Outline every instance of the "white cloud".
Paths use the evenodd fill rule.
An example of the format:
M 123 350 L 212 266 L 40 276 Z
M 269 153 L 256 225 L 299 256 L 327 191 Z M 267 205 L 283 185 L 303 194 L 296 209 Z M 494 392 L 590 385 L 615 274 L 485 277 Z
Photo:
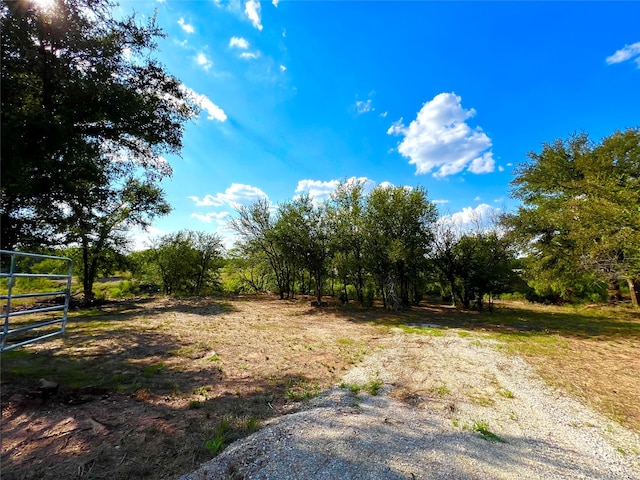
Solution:
M 241 49 L 248 49 L 249 47 L 249 43 L 245 38 L 239 37 L 232 37 L 229 42 L 229 47 L 233 47 Z
M 388 113 L 388 111 L 384 111 L 386 112 L 382 112 L 380 115 L 380 117 L 385 118 L 387 117 Z
M 282 31 L 282 37 L 285 38 L 286 38 L 287 33 L 286 32 L 286 28 L 283 28 Z
M 191 216 L 191 218 L 195 218 L 203 222 L 208 223 L 216 222 L 219 223 L 223 223 L 230 214 L 226 212 L 209 212 L 203 215 L 202 214 L 194 213 Z M 188 198 L 194 198 L 193 196 Z
M 514 165 L 512 163 L 508 163 L 507 162 L 506 166 L 510 167 Z
M 279 0 L 272 0 L 272 4 L 277 8 L 279 3 Z
M 387 181 L 384 181 L 379 184 L 379 188 L 384 188 L 382 189 L 390 188 L 394 188 L 394 185 L 391 183 Z
M 178 21 L 178 23 L 186 33 L 192 34 L 195 30 L 193 26 L 185 22 L 184 18 L 180 18 Z
M 629 60 L 634 60 L 640 69 L 640 42 L 637 42 L 630 45 L 626 45 L 621 49 L 618 50 L 613 54 L 605 59 L 608 65 L 620 63 Z
M 317 202 L 322 202 L 326 200 L 339 184 L 339 180 L 322 181 L 318 180 L 304 179 L 306 180 L 300 180 L 295 191 L 297 193 L 308 193 L 313 200 Z
M 438 204 L 445 204 L 450 202 L 449 200 L 445 199 L 436 199 L 431 201 L 433 202 L 431 203 Z
M 450 223 L 456 226 L 464 228 L 485 227 L 490 226 L 495 217 L 500 213 L 501 209 L 493 207 L 485 203 L 483 203 L 474 208 L 470 207 L 466 207 L 461 211 L 450 215 L 446 215 L 440 218 L 439 222 L 444 223 Z
M 261 6 L 259 0 L 248 0 L 245 5 L 245 14 L 251 22 L 254 27 L 261 31 L 263 27 L 261 23 Z
M 165 235 L 166 232 L 151 226 L 144 229 L 135 226 L 130 232 L 128 247 L 130 251 L 140 251 L 145 250 L 151 247 L 153 239 Z
M 325 181 L 306 179 L 304 180 L 300 180 L 295 191 L 297 194 L 308 193 L 309 195 L 315 203 L 321 203 L 327 200 L 331 194 L 338 186 L 342 182 L 339 180 L 333 180 Z M 354 176 L 344 180 L 344 183 L 348 184 L 353 184 L 356 182 L 362 183 L 365 194 L 371 191 L 375 186 L 375 182 L 367 177 L 356 177 Z
M 279 65 L 281 66 L 279 67 L 281 72 L 285 72 L 287 69 L 287 67 L 283 65 Z
M 372 106 L 372 100 L 370 99 L 365 100 L 367 101 L 356 101 L 356 109 L 359 114 L 361 114 L 369 112 L 375 109 Z
M 498 167 L 498 171 L 500 172 L 504 172 L 505 168 L 503 166 L 499 165 Z
M 216 206 L 229 205 L 236 208 L 240 205 L 248 205 L 260 199 L 269 197 L 260 189 L 246 184 L 233 183 L 230 187 L 226 189 L 224 193 L 218 193 L 215 195 L 207 195 L 201 199 L 196 196 L 189 196 L 188 198 L 194 201 L 197 206 Z
M 441 93 L 423 105 L 416 118 L 407 126 L 403 125 L 401 118 L 388 129 L 387 134 L 401 135 L 404 137 L 398 147 L 399 154 L 410 159 L 409 163 L 416 165 L 416 174 L 425 174 L 437 169 L 433 176 L 440 177 L 456 174 L 465 169 L 473 173 L 485 173 L 494 171 L 495 164 L 491 150 L 492 142 L 480 127 L 471 128 L 465 121 L 476 114 L 474 109 L 466 110 L 461 107 L 461 98 L 454 93 Z
M 259 52 L 244 52 L 240 54 L 240 57 L 244 59 L 257 59 L 259 56 Z
M 200 52 L 195 58 L 197 64 L 207 71 L 211 68 L 212 64 L 212 62 L 204 53 Z
M 480 196 L 476 196 L 474 199 L 474 201 L 480 201 L 481 199 L 481 197 Z
M 227 120 L 227 116 L 223 110 L 212 102 L 209 98 L 202 94 L 200 94 L 189 88 L 183 85 L 182 84 L 181 88 L 191 100 L 195 103 L 202 109 L 208 113 L 207 120 L 217 120 L 223 122 Z

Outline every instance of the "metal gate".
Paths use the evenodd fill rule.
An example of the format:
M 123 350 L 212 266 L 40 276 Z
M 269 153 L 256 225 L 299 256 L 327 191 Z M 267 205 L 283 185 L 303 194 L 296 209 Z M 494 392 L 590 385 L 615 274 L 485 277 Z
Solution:
M 3 307 L 4 326 L 1 334 L 0 352 L 8 351 L 18 347 L 43 340 L 64 333 L 66 326 L 69 305 L 72 275 L 72 262 L 70 258 L 0 250 L 0 256 L 2 268 L 0 275 L 0 281 L 7 295 L 0 295 L 0 302 L 6 302 Z M 37 278 L 59 280 L 66 285 L 63 290 L 32 293 L 13 293 L 17 281 L 22 278 Z M 29 261 L 43 261 L 49 259 L 59 261 L 57 270 L 66 273 L 32 273 Z M 18 316 L 38 314 L 45 312 L 54 312 L 54 318 L 40 319 L 31 324 L 27 322 L 20 322 L 19 326 L 12 328 L 11 319 Z M 48 298 L 50 304 L 44 305 L 36 303 L 16 305 L 12 304 L 14 300 L 25 299 Z M 59 324 L 55 331 L 38 332 L 37 329 Z

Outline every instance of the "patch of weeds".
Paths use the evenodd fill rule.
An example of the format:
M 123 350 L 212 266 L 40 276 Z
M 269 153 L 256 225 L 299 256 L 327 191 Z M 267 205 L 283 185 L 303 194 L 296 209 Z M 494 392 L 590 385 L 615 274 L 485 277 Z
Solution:
M 346 338 L 339 338 L 338 337 L 337 342 L 339 345 L 352 345 L 356 342 L 352 339 Z
M 515 398 L 515 396 L 513 392 L 507 389 L 500 389 L 502 390 L 498 390 L 498 394 L 503 397 L 506 398 L 511 399 Z
M 458 331 L 458 336 L 462 338 L 466 338 L 471 336 L 472 335 L 468 332 L 464 331 L 460 331 L 459 333 Z
M 494 442 L 506 443 L 504 439 L 503 439 L 496 434 L 490 431 L 488 422 L 483 420 L 475 420 L 471 426 L 470 429 L 478 433 L 486 440 Z
M 367 382 L 364 386 L 364 388 L 370 395 L 377 396 L 383 384 L 382 380 L 377 379 Z
M 616 449 L 621 455 L 626 456 L 627 454 L 627 453 L 624 449 L 619 446 L 617 446 Z
M 216 354 L 215 354 L 208 358 L 208 361 L 213 362 L 217 362 L 221 361 L 221 359 L 220 355 Z
M 448 386 L 444 383 L 442 383 L 442 384 L 436 387 L 435 386 L 431 389 L 433 393 L 439 396 L 445 396 L 451 394 L 451 391 Z
M 224 445 L 225 442 L 228 438 L 231 429 L 232 423 L 232 418 L 229 416 L 224 416 L 216 427 L 213 433 L 213 438 L 209 439 L 205 442 L 205 447 L 210 453 L 214 455 L 218 453 Z
M 350 390 L 353 393 L 357 395 L 363 390 L 370 394 L 370 395 L 377 396 L 383 384 L 382 380 L 376 379 L 368 382 L 362 385 L 351 383 L 342 382 L 339 386 L 341 388 Z
M 474 340 L 469 343 L 473 346 L 480 347 L 484 346 L 480 340 Z
M 146 367 L 145 368 L 143 373 L 146 378 L 149 378 L 160 372 L 165 368 L 165 364 L 163 363 L 159 363 L 157 364 L 153 364 Z
M 253 432 L 257 431 L 260 427 L 260 422 L 256 417 L 252 416 L 249 416 L 244 422 L 244 428 L 249 432 Z
M 189 402 L 189 409 L 200 409 L 203 407 L 203 403 L 197 400 L 193 400 Z
M 353 393 L 357 395 L 361 390 L 361 389 L 360 385 L 354 383 L 350 383 L 342 382 L 339 386 L 339 388 L 346 389 L 350 390 Z
M 452 421 L 453 426 L 456 428 L 460 427 L 460 423 L 459 419 L 455 418 Z
M 315 397 L 319 395 L 320 391 L 319 387 L 317 383 L 304 382 L 300 382 L 286 389 L 286 396 L 289 400 L 296 401 L 302 401 L 310 399 Z
M 518 419 L 518 418 L 516 413 L 512 411 L 509 416 L 510 420 L 515 421 L 519 420 Z
M 198 387 L 193 389 L 193 394 L 204 396 L 206 398 L 208 398 L 209 392 L 213 391 L 213 387 L 210 385 L 203 385 L 205 386 Z

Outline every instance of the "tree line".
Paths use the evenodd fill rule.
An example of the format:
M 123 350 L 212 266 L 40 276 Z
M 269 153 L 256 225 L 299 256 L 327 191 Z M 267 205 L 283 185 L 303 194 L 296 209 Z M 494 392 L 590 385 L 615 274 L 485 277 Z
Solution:
M 520 291 L 532 299 L 551 301 L 582 299 L 619 301 L 624 292 L 637 307 L 640 293 L 640 129 L 632 128 L 615 132 L 596 143 L 583 133 L 546 143 L 517 167 L 511 187 L 520 207 L 491 224 L 464 230 L 440 215 L 423 187 L 378 187 L 367 193 L 362 182 L 343 182 L 325 203 L 316 203 L 307 194 L 274 206 L 263 200 L 240 208 L 230 225 L 239 238 L 234 250 L 224 253 L 219 236 L 198 232 L 180 231 L 158 238 L 148 251 L 128 254 L 128 268 L 142 281 L 157 282 L 165 293 L 203 294 L 219 288 L 221 283 L 234 283 L 234 289 L 277 292 L 284 299 L 300 293 L 313 294 L 319 303 L 326 293 L 369 306 L 377 296 L 387 308 L 405 308 L 418 303 L 428 293 L 439 293 L 466 308 L 482 308 L 484 300 L 502 292 Z M 127 236 L 132 227 L 147 227 L 157 218 L 171 211 L 159 182 L 172 174 L 163 154 L 181 152 L 184 124 L 200 112 L 195 96 L 152 57 L 163 34 L 154 17 L 142 23 L 133 15 L 116 19 L 109 0 L 57 0 L 45 7 L 37 2 L 0 0 L 2 95 L 1 129 L 0 242 L 2 249 L 41 252 L 67 251 L 74 256 L 86 299 L 93 298 L 93 284 L 99 274 L 115 268 L 127 252 Z

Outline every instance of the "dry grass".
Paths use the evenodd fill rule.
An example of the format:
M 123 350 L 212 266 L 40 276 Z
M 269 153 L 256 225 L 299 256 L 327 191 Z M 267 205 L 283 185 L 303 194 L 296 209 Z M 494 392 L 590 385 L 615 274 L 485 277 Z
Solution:
M 512 304 L 499 306 L 493 313 L 461 312 L 448 307 L 430 305 L 399 314 L 376 309 L 364 310 L 353 307 L 311 308 L 307 300 L 287 301 L 263 296 L 226 299 L 151 299 L 108 304 L 99 309 L 75 313 L 64 337 L 5 353 L 2 357 L 2 478 L 96 478 L 170 478 L 192 470 L 214 454 L 212 447 L 221 437 L 224 444 L 248 434 L 273 417 L 299 408 L 301 400 L 338 383 L 345 372 L 379 347 L 392 326 L 401 326 L 407 333 L 426 323 L 462 328 L 482 338 L 486 335 L 499 339 L 507 350 L 525 356 L 549 383 L 565 388 L 610 416 L 640 432 L 640 315 L 632 310 L 551 308 Z M 36 388 L 41 377 L 60 383 L 60 390 L 49 399 L 42 399 Z M 434 331 L 426 329 L 425 346 Z

